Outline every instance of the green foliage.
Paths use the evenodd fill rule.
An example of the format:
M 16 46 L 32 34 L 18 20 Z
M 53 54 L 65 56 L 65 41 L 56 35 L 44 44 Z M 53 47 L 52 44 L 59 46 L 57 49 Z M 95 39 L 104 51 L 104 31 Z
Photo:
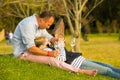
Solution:
M 0 25 L 0 31 L 2 31 L 3 27 L 4 29 L 3 25 Z
M 5 28 L 7 31 L 11 29 L 14 30 L 14 29 L 19 21 L 26 17 L 27 17 L 34 14 L 34 13 L 38 13 L 38 14 L 43 11 L 46 10 L 48 10 L 48 6 L 46 5 L 48 5 L 47 1 L 43 0 L 38 1 L 34 0 L 13 0 L 15 1 L 11 0 L 2 0 L 0 3 L 0 23 L 1 21 L 0 26 L 1 24 L 0 29 L 1 29 Z M 49 7 L 49 8 L 51 11 L 53 7 Z
M 119 29 L 119 42 L 120 40 L 120 27 Z
M 1 0 L 0 3 L 0 29 L 1 31 L 4 27 L 6 31 L 10 30 L 14 31 L 15 28 L 19 21 L 26 17 L 27 17 L 35 13 L 39 14 L 40 13 L 45 10 L 51 10 L 55 13 L 56 21 L 59 17 L 60 19 L 60 16 L 65 16 L 66 14 L 65 15 L 65 10 L 62 0 Z M 119 22 L 118 22 L 120 19 L 119 20 L 120 12 L 120 0 L 104 0 L 104 2 L 102 3 L 92 11 L 92 14 L 90 14 L 91 12 L 89 13 L 90 17 L 89 15 L 86 21 L 82 20 L 82 22 L 87 23 L 91 22 L 95 20 L 97 21 L 97 20 L 101 22 L 102 23 L 104 28 L 109 29 L 109 27 L 106 28 L 106 26 L 111 24 L 113 20 L 117 20 L 117 25 L 119 25 Z M 82 18 L 84 18 L 87 13 L 95 4 L 101 0 L 90 0 L 89 0 L 86 6 L 86 8 L 85 6 L 87 12 L 83 12 L 82 14 L 83 14 Z M 74 17 L 77 15 L 74 15 L 76 12 L 75 10 L 75 12 L 70 9 L 76 10 L 71 6 L 73 6 L 73 2 L 69 2 L 73 0 L 68 0 L 68 9 L 70 8 L 69 12 L 71 12 L 70 15 L 71 13 L 71 19 L 73 19 L 71 23 L 73 23 L 74 24 L 73 27 L 75 27 L 75 23 L 73 22 L 76 21 L 76 20 L 72 18 L 72 13 L 73 13 Z M 91 28 L 92 26 L 90 26 L 90 28 L 92 32 L 96 27 L 95 26 L 97 25 L 93 26 L 94 28 Z M 64 17 L 64 21 L 67 22 L 67 19 Z M 110 21 L 108 24 L 107 21 L 108 20 Z M 110 28 L 112 29 L 112 24 Z M 69 25 L 67 24 L 66 24 L 67 26 Z M 118 28 L 115 29 L 118 30 Z M 79 1 L 81 0 L 77 0 Z M 98 1 L 96 2 L 94 1 Z M 107 23 L 107 25 L 105 24 Z

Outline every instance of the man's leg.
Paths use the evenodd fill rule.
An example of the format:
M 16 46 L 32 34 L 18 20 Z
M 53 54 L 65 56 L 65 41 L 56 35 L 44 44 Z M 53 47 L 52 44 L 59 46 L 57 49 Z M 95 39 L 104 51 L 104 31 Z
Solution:
M 74 67 L 64 62 L 58 60 L 52 57 L 44 56 L 42 56 L 34 55 L 28 52 L 26 52 L 19 57 L 19 58 L 25 60 L 32 61 L 30 62 L 35 62 L 43 64 L 46 64 L 60 68 L 64 70 L 70 71 L 73 72 L 78 72 L 79 69 L 78 68 L 74 68 Z

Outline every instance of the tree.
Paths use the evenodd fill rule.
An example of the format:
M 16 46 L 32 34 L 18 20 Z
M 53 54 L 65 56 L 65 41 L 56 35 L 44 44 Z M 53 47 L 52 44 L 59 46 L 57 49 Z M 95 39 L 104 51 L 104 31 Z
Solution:
M 89 15 L 99 4 L 103 2 L 103 0 L 94 0 L 90 1 L 86 0 L 63 0 L 60 2 L 60 4 L 62 1 L 63 5 L 61 4 L 62 7 L 61 6 L 62 10 L 61 8 L 62 12 L 62 15 L 65 16 L 66 16 L 67 20 L 70 30 L 71 34 L 72 34 L 73 38 L 72 40 L 76 42 L 75 43 L 76 45 L 74 47 L 75 51 L 81 52 L 80 51 L 80 37 L 81 31 L 80 33 L 81 27 L 81 23 L 86 24 L 92 19 L 90 16 L 89 18 L 91 18 L 91 19 L 87 20 Z M 93 5 L 90 6 L 90 8 L 87 8 L 87 4 L 90 3 L 91 1 Z
M 104 31 L 105 32 L 109 33 L 113 32 L 114 33 L 118 33 L 118 31 L 120 35 L 120 17 L 119 19 L 120 15 L 120 0 L 113 0 L 115 1 L 111 0 L 104 0 L 104 2 L 93 11 L 92 14 L 96 20 L 100 21 L 103 25 Z M 119 34 L 119 38 L 120 40 L 120 36 Z
M 13 29 L 14 30 L 16 24 L 22 19 L 31 15 L 35 13 L 39 13 L 43 11 L 44 10 L 48 10 L 48 6 L 47 7 L 48 3 L 47 0 L 2 0 L 0 3 L 0 23 L 1 21 L 0 25 L 3 27 L 0 27 L 0 29 L 5 28 L 9 30 L 9 29 Z M 49 7 L 50 10 L 52 8 L 50 7 Z

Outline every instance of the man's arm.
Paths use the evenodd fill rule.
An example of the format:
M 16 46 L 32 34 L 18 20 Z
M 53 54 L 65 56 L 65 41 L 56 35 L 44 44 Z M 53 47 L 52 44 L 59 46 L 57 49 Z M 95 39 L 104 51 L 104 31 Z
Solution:
M 28 51 L 36 55 L 41 55 L 46 56 L 57 57 L 59 55 L 59 51 L 58 50 L 54 50 L 50 52 L 46 51 L 36 47 L 37 46 L 33 46 L 29 48 Z

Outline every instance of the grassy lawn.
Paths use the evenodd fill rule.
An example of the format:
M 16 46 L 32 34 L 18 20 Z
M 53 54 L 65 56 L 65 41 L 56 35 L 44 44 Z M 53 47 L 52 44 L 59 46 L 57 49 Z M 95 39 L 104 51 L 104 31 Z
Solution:
M 42 64 L 34 63 L 27 61 L 20 60 L 13 57 L 14 56 L 3 55 L 5 56 L 0 56 L 0 80 L 50 80 L 48 79 L 53 80 L 116 80 L 116 79 L 108 77 L 108 76 L 97 75 L 96 77 L 92 77 L 80 74 L 76 74 L 72 73 L 59 69 L 55 67 L 49 66 Z M 106 35 L 108 34 L 92 34 L 88 35 L 89 40 L 90 41 L 86 42 L 81 39 L 80 41 L 81 43 L 81 50 L 85 58 L 103 62 L 109 63 L 115 66 L 120 68 L 120 62 L 119 57 L 120 59 L 120 41 L 118 41 L 118 35 L 116 34 Z M 11 53 L 13 49 L 13 47 L 5 44 L 5 41 L 1 41 L 3 42 L 0 42 L 0 54 Z M 69 43 L 70 41 L 70 36 L 66 36 L 66 44 L 68 49 L 70 49 Z

